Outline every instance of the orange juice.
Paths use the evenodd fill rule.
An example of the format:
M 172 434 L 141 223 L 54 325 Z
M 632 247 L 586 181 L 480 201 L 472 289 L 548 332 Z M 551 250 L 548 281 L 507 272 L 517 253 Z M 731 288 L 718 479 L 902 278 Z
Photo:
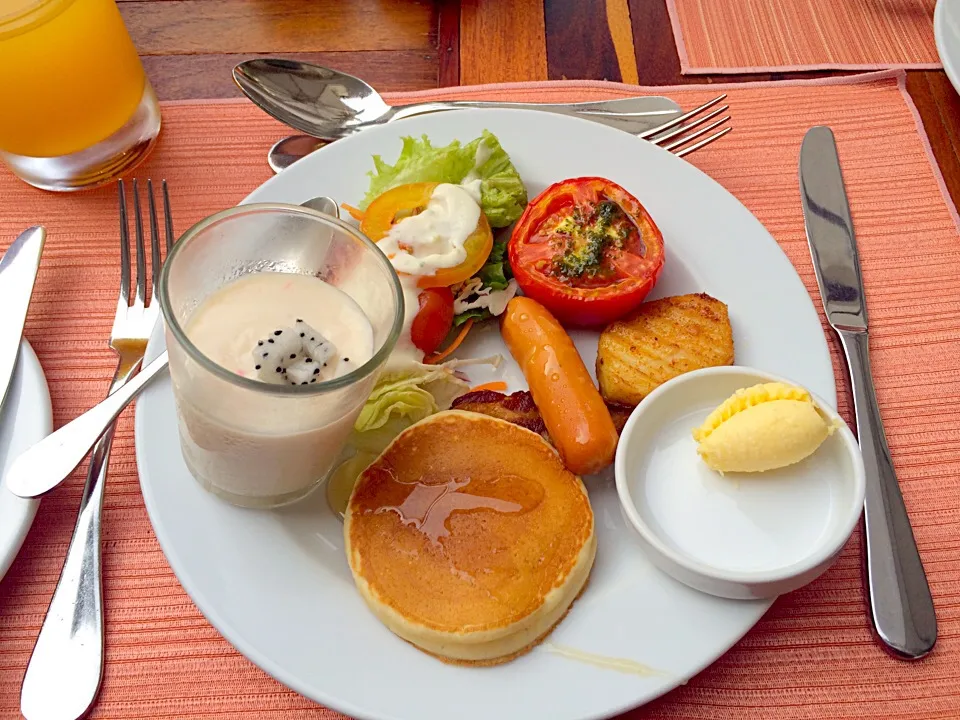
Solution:
M 118 130 L 131 118 L 144 93 L 145 75 L 136 50 L 127 32 L 114 0 L 0 0 L 0 150 L 17 155 L 41 158 L 59 157 L 93 146 Z

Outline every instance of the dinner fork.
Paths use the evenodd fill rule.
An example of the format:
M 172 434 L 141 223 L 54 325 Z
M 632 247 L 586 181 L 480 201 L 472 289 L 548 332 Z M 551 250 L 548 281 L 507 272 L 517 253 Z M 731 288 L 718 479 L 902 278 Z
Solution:
M 716 130 L 732 119 L 728 115 L 714 119 L 729 109 L 729 105 L 714 108 L 728 96 L 723 94 L 706 103 L 636 136 L 658 145 L 681 157 L 700 149 L 732 131 L 732 127 L 728 126 Z M 275 173 L 279 173 L 298 160 L 330 143 L 309 135 L 293 135 L 281 139 L 272 146 L 267 154 L 268 164 Z M 698 142 L 690 145 L 694 140 Z
M 115 424 L 111 424 L 94 446 L 74 531 L 60 577 L 26 671 L 21 690 L 21 711 L 27 720 L 72 720 L 84 716 L 93 704 L 102 682 L 104 641 L 100 537 L 102 503 Z M 109 344 L 118 356 L 118 365 L 110 390 L 111 394 L 126 384 L 140 369 L 147 343 L 159 315 L 156 293 L 161 265 L 161 252 L 157 211 L 152 182 L 147 179 L 152 273 L 152 289 L 148 299 L 143 221 L 137 180 L 132 181 L 134 219 L 136 282 L 135 296 L 131 298 L 131 264 L 125 187 L 122 180 L 118 183 L 120 219 L 121 280 L 118 304 Z M 172 244 L 172 228 L 167 183 L 162 180 L 161 189 L 164 210 L 167 252 Z
M 712 120 L 727 111 L 729 106 L 714 107 L 728 97 L 725 93 L 694 109 L 645 132 L 637 134 L 638 138 L 647 140 L 681 157 L 700 149 L 732 131 L 733 128 L 729 125 L 710 135 L 707 135 L 732 119 L 728 114 L 716 120 Z M 695 144 L 687 145 L 696 139 Z

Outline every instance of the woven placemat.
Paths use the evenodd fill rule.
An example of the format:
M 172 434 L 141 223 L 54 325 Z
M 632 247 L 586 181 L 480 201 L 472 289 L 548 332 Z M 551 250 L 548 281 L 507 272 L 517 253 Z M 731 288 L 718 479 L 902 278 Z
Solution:
M 933 16 L 935 0 L 744 0 L 667 0 L 683 74 L 778 72 L 812 70 L 926 69 L 942 67 L 934 41 Z
M 930 658 L 912 665 L 892 659 L 871 639 L 861 582 L 859 530 L 832 569 L 809 587 L 779 599 L 757 627 L 714 665 L 669 695 L 630 714 L 630 718 L 771 719 L 892 717 L 921 720 L 960 717 L 960 424 L 958 354 L 960 347 L 960 249 L 956 213 L 947 195 L 900 73 L 882 73 L 838 80 L 728 86 L 735 132 L 689 158 L 735 194 L 765 224 L 794 263 L 811 294 L 819 301 L 804 235 L 797 183 L 797 155 L 806 128 L 827 123 L 836 132 L 858 235 L 869 304 L 877 391 L 895 463 L 933 591 L 940 623 L 940 642 Z M 159 548 L 144 509 L 136 474 L 131 416 L 126 413 L 118 430 L 106 494 L 104 518 L 104 593 L 107 612 L 106 675 L 94 718 L 251 718 L 277 720 L 340 717 L 281 686 L 241 656 L 206 622 L 177 582 Z M 56 425 L 63 424 L 103 397 L 115 362 L 106 345 L 116 301 L 118 271 L 116 198 L 113 188 L 62 197 L 34 190 L 0 172 L 0 240 L 5 247 L 22 228 L 43 221 L 50 234 L 26 331 L 48 373 Z M 180 232 L 205 215 L 234 204 L 270 176 L 264 153 L 286 130 L 246 102 L 165 104 L 163 136 L 153 157 L 136 174 L 170 180 L 176 227 Z M 55 586 L 75 518 L 82 480 L 79 474 L 44 500 L 21 554 L 0 586 L 0 716 L 18 716 L 20 681 Z M 554 101 L 595 99 L 647 92 L 670 95 L 687 108 L 715 96 L 719 86 L 645 89 L 608 83 L 569 82 L 452 89 L 389 97 L 392 102 L 415 98 L 491 98 Z M 835 347 L 840 411 L 850 420 L 850 397 Z

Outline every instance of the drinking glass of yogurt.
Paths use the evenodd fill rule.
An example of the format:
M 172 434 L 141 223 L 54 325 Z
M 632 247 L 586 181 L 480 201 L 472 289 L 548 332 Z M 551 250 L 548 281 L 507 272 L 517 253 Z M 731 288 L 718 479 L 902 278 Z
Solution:
M 203 487 L 233 504 L 264 509 L 292 503 L 306 496 L 323 481 L 338 457 L 386 359 L 394 349 L 404 318 L 403 296 L 397 274 L 384 254 L 358 230 L 332 217 L 298 206 L 275 204 L 248 204 L 225 210 L 194 225 L 173 248 L 161 274 L 159 290 L 183 455 L 189 469 Z

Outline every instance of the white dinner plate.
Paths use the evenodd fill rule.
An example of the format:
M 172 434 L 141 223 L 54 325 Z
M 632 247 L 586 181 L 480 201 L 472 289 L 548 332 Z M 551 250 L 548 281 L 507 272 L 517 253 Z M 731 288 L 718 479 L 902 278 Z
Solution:
M 936 47 L 945 71 L 952 85 L 960 94 L 960 0 L 938 0 L 934 14 L 934 31 Z
M 650 700 L 686 681 L 721 655 L 757 622 L 771 603 L 722 600 L 690 589 L 658 571 L 645 557 L 622 517 L 611 472 L 585 480 L 596 516 L 598 551 L 589 586 L 546 643 L 505 666 L 477 669 L 444 664 L 398 639 L 375 619 L 356 592 L 343 552 L 342 524 L 327 508 L 323 491 L 290 508 L 266 512 L 236 509 L 205 492 L 190 476 L 179 451 L 174 403 L 168 379 L 149 387 L 139 401 L 136 420 L 137 455 L 146 506 L 161 546 L 181 582 L 205 616 L 238 650 L 285 685 L 321 703 L 352 716 L 380 720 L 531 720 L 575 720 L 609 717 Z M 372 129 L 325 147 L 259 187 L 246 200 L 297 203 L 321 194 L 356 205 L 366 191 L 373 153 L 390 161 L 400 153 L 400 136 L 425 134 L 436 144 L 472 140 L 487 128 L 498 136 L 533 196 L 557 180 L 599 174 L 621 184 L 642 201 L 664 234 L 668 254 L 656 296 L 705 291 L 729 304 L 738 362 L 794 379 L 835 404 L 834 375 L 817 312 L 794 269 L 768 232 L 732 195 L 689 163 L 632 136 L 588 121 L 532 111 L 473 110 L 426 115 Z M 526 388 L 521 371 L 505 351 L 495 322 L 470 334 L 458 357 L 505 353 L 500 370 L 470 368 L 472 382 L 506 379 L 512 390 Z M 631 660 L 654 670 L 648 674 L 600 667 L 576 653 Z M 581 331 L 573 334 L 588 367 L 595 363 L 597 333 Z M 163 350 L 163 336 L 158 330 L 149 347 L 151 357 Z
M 25 339 L 21 344 L 17 367 L 11 383 L 0 421 L 0 466 L 4 477 L 14 458 L 50 433 L 52 429 L 52 416 L 50 396 L 43 370 L 36 355 Z M 0 580 L 4 576 L 16 557 L 32 524 L 39 505 L 39 500 L 19 498 L 11 493 L 4 485 L 0 484 Z

